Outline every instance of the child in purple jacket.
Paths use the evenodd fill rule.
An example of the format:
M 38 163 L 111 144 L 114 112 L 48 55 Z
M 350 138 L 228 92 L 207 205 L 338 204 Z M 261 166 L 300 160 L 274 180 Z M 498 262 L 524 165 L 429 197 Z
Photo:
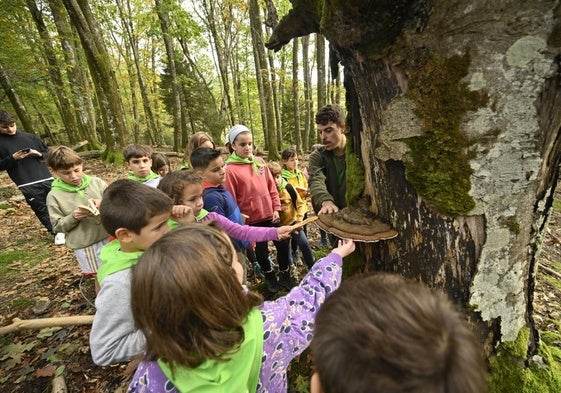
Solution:
M 271 227 L 253 227 L 236 223 L 225 217 L 215 212 L 209 212 L 203 208 L 203 189 L 201 176 L 191 169 L 171 172 L 163 178 L 157 188 L 166 194 L 173 200 L 174 204 L 171 215 L 172 219 L 169 225 L 172 229 L 178 227 L 181 223 L 198 222 L 215 221 L 221 229 L 225 231 L 230 237 L 243 241 L 265 241 L 286 239 L 290 237 L 291 231 L 293 230 L 291 226 Z
M 291 360 L 303 352 L 310 342 L 316 313 L 326 297 L 340 285 L 342 258 L 355 250 L 354 241 L 341 239 L 337 248 L 314 265 L 298 287 L 293 288 L 289 294 L 274 301 L 262 302 L 262 298 L 241 285 L 242 270 L 229 237 L 213 225 L 187 224 L 164 236 L 145 252 L 135 268 L 132 280 L 131 305 L 135 323 L 144 333 L 147 341 L 145 359 L 140 364 L 129 387 L 129 392 L 283 392 L 287 390 L 286 370 Z

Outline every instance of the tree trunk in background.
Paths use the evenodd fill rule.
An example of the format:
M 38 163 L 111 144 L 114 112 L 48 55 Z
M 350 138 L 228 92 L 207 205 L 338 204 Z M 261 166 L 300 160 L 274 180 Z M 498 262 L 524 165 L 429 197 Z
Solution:
M 24 130 L 30 132 L 34 134 L 36 133 L 33 126 L 33 123 L 27 112 L 23 103 L 16 92 L 11 83 L 7 73 L 0 62 L 0 85 L 2 85 L 2 88 L 8 97 Z
M 269 51 L 267 56 L 269 65 L 271 79 L 270 82 L 272 95 L 274 114 L 275 123 L 274 128 L 276 137 L 276 141 L 277 149 L 282 149 L 283 135 L 284 129 L 283 124 L 281 118 L 281 113 L 279 93 L 279 89 L 280 83 L 277 83 L 276 75 L 275 62 L 274 58 L 273 53 Z
M 160 23 L 167 56 L 167 63 L 172 81 L 173 109 L 173 124 L 174 128 L 173 135 L 173 147 L 176 152 L 182 150 L 181 141 L 181 96 L 180 85 L 177 78 L 177 74 L 174 57 L 175 53 L 172 39 L 169 30 L 170 26 L 168 14 L 163 7 L 164 0 L 156 0 L 155 2 L 156 10 Z
M 309 36 L 304 36 L 302 39 L 302 58 L 304 81 L 304 96 L 305 104 L 304 127 L 304 136 L 305 144 L 311 143 L 314 138 L 312 132 L 313 127 L 312 122 L 314 121 L 313 104 L 311 78 L 311 73 L 309 63 Z
M 7 74 L 4 68 L 0 62 L 0 84 L 5 93 L 16 112 L 16 114 L 24 130 L 28 132 L 36 134 L 34 129 L 33 124 L 23 103 L 13 87 Z
M 49 34 L 43 20 L 42 14 L 37 7 L 35 0 L 27 0 L 26 3 L 29 9 L 42 42 L 43 55 L 48 65 L 48 71 L 54 94 L 57 99 L 56 104 L 64 124 L 70 143 L 75 144 L 79 138 L 84 137 L 84 135 L 80 135 L 73 110 L 69 110 L 73 107 L 67 97 L 67 93 L 65 90 L 65 85 L 61 71 L 62 68 L 58 63 L 57 57 L 53 48 Z
M 95 86 L 105 131 L 106 157 L 111 161 L 117 158 L 113 153 L 123 148 L 130 138 L 125 119 L 125 115 L 120 95 L 119 88 L 111 62 L 97 24 L 93 17 L 87 0 L 63 0 L 64 5 L 68 12 L 71 21 L 78 32 L 88 63 L 93 81 Z
M 317 107 L 318 109 L 322 107 L 327 104 L 326 99 L 326 69 L 325 46 L 325 38 L 320 34 L 315 34 L 316 40 L 316 48 L 317 70 Z
M 263 97 L 264 107 L 260 108 L 263 114 L 262 117 L 264 121 L 263 126 L 265 141 L 265 147 L 269 152 L 268 156 L 272 160 L 276 160 L 279 156 L 276 141 L 275 116 L 270 78 L 265 52 L 261 19 L 259 4 L 257 0 L 249 0 L 249 12 L 251 33 L 253 44 L 256 72 L 257 77 L 261 80 L 260 84 L 261 88 L 260 93 Z
M 101 148 L 99 140 L 96 131 L 96 122 L 95 111 L 91 97 L 91 88 L 89 78 L 88 80 L 87 66 L 78 49 L 79 40 L 68 21 L 64 6 L 60 0 L 49 0 L 49 4 L 56 27 L 63 52 L 67 77 L 70 83 L 70 88 L 72 92 L 72 99 L 78 127 L 82 136 L 89 142 L 88 149 L 97 150 Z
M 135 71 L 130 75 L 131 81 L 136 76 L 140 92 L 145 116 L 148 124 L 148 128 L 146 132 L 148 137 L 152 143 L 163 144 L 163 137 L 156 123 L 153 113 L 146 85 L 143 78 L 140 65 L 140 59 L 138 53 L 138 42 L 132 21 L 132 13 L 130 8 L 130 4 L 127 0 L 126 11 L 121 1 L 116 1 L 125 35 L 128 40 L 130 50 L 132 54 L 132 59 Z M 131 82 L 131 88 L 136 85 Z M 139 116 L 135 115 L 135 120 L 137 120 Z M 135 124 L 138 133 L 138 124 Z M 135 94 L 134 88 L 131 93 Z
M 307 143 L 302 141 L 302 137 L 300 121 L 300 117 L 299 86 L 299 75 L 298 77 L 299 67 L 298 57 L 299 51 L 299 38 L 293 38 L 292 59 L 292 97 L 293 107 L 294 125 L 295 129 L 294 130 L 296 145 L 298 149 L 298 153 L 301 154 L 303 148 Z
M 372 211 L 389 220 L 399 233 L 397 239 L 373 244 L 361 244 L 359 248 L 367 263 L 367 269 L 396 272 L 444 290 L 470 314 L 488 355 L 499 341 L 514 341 L 522 330 L 529 331 L 528 360 L 536 353 L 537 338 L 532 315 L 532 306 L 537 246 L 552 203 L 561 160 L 561 12 L 557 1 L 511 2 L 506 7 L 502 2 L 438 1 L 397 1 L 390 10 L 381 3 L 340 2 L 328 11 L 323 9 L 324 3 L 300 2 L 300 6 L 321 7 L 305 16 L 316 15 L 305 26 L 317 26 L 335 49 L 345 68 L 346 86 L 354 87 L 355 102 L 348 100 L 351 145 L 346 158 L 360 157 L 365 170 L 364 196 Z M 278 24 L 268 46 L 277 49 L 291 38 L 303 33 L 293 26 L 301 26 L 304 13 L 291 12 Z M 347 173 L 347 189 L 361 186 L 353 183 L 355 176 Z
M 223 117 L 226 119 L 230 116 L 229 120 L 232 125 L 242 120 L 243 116 L 238 113 L 238 119 L 235 119 L 235 114 L 240 110 L 239 106 L 236 111 L 233 107 L 230 90 L 230 83 L 228 69 L 228 65 L 231 59 L 231 52 L 225 47 L 232 44 L 231 23 L 230 19 L 223 19 L 220 12 L 216 13 L 216 6 L 221 7 L 223 4 L 214 0 L 203 0 L 202 4 L 205 14 L 203 19 L 207 27 L 210 32 L 216 53 L 216 59 L 221 82 L 223 103 L 222 108 Z M 219 28 L 217 24 L 221 19 L 225 21 L 223 38 L 219 33 Z M 232 77 L 236 80 L 236 74 Z

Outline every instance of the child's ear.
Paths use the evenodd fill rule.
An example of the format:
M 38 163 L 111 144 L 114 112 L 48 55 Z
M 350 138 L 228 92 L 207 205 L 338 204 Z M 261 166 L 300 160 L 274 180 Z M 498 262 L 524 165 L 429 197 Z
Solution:
M 115 237 L 122 243 L 130 243 L 132 240 L 132 235 L 131 231 L 125 228 L 117 228 L 115 232 Z

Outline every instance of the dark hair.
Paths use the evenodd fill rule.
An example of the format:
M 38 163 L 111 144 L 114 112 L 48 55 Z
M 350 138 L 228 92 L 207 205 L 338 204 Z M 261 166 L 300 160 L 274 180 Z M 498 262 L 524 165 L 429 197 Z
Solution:
M 151 154 L 152 164 L 151 169 L 152 171 L 157 173 L 158 170 L 167 165 L 167 166 L 171 167 L 171 163 L 169 159 L 165 154 L 159 153 L 153 153 Z
M 326 301 L 317 314 L 314 334 L 311 345 L 317 372 L 325 393 L 353 392 L 358 393 L 395 393 L 400 392 L 431 393 L 444 392 L 479 393 L 485 391 L 485 374 L 481 350 L 465 320 L 443 293 L 433 291 L 419 283 L 406 280 L 396 274 L 377 274 L 346 280 Z
M 227 235 L 212 224 L 200 223 L 190 223 L 166 234 L 143 253 L 133 271 L 131 285 L 131 307 L 135 325 L 146 335 L 146 358 L 151 359 L 162 359 L 174 366 L 193 368 L 208 359 L 222 362 L 228 360 L 227 354 L 238 346 L 244 339 L 243 325 L 252 308 L 262 303 L 262 297 L 252 292 L 245 294 L 232 266 L 235 251 Z
M 119 228 L 125 228 L 139 234 L 142 229 L 147 225 L 150 219 L 160 214 L 171 212 L 173 206 L 173 202 L 166 194 L 161 191 L 132 180 L 126 179 L 119 179 L 110 184 L 104 193 L 100 206 L 100 218 L 103 226 L 109 234 L 115 236 L 115 231 Z
M 54 170 L 69 169 L 75 165 L 82 164 L 82 160 L 80 156 L 73 150 L 69 147 L 65 146 L 57 146 L 49 148 L 48 153 L 46 160 L 47 165 Z
M 287 148 L 282 151 L 281 156 L 282 161 L 286 161 L 290 158 L 296 155 L 297 155 L 297 150 L 291 147 L 289 148 Z
M 152 148 L 148 146 L 144 145 L 136 144 L 128 144 L 123 150 L 123 155 L 126 162 L 133 158 L 149 157 L 150 158 L 152 154 Z
M 316 124 L 326 125 L 331 121 L 339 127 L 345 124 L 345 115 L 343 109 L 339 105 L 335 104 L 329 104 L 319 109 L 315 117 Z
M 221 152 L 215 149 L 209 148 L 199 147 L 192 152 L 190 158 L 190 162 L 193 169 L 198 170 L 204 170 L 208 167 L 210 163 L 216 159 L 221 156 Z
M 8 112 L 4 110 L 0 110 L 0 125 L 5 125 L 5 126 L 13 124 L 15 122 L 15 118 Z
M 193 151 L 198 148 L 207 141 L 212 143 L 213 148 L 217 147 L 216 146 L 211 136 L 205 132 L 199 131 L 192 135 L 187 144 L 184 153 L 183 162 L 188 162 Z
M 201 176 L 196 173 L 193 169 L 187 169 L 183 170 L 168 173 L 165 177 L 162 178 L 157 188 L 162 191 L 172 199 L 175 204 L 181 204 L 181 200 L 183 195 L 183 190 L 186 185 L 196 184 L 200 184 L 202 180 Z

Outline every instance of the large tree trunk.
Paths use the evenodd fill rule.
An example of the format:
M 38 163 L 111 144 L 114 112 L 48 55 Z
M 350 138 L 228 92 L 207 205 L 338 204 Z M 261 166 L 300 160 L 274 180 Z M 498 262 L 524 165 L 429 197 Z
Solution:
M 179 151 L 182 149 L 181 142 L 181 123 L 181 92 L 176 69 L 175 60 L 175 51 L 172 38 L 170 35 L 170 25 L 169 16 L 165 6 L 165 0 L 156 0 L 155 3 L 156 11 L 159 19 L 166 50 L 167 60 L 172 85 L 173 107 L 173 127 L 174 125 L 173 139 L 174 151 Z
M 116 3 L 124 30 L 129 44 L 127 51 L 130 50 L 132 54 L 132 60 L 135 72 L 133 72 L 130 62 L 129 56 L 127 56 L 127 69 L 129 70 L 133 110 L 134 116 L 135 141 L 137 141 L 140 130 L 136 106 L 136 94 L 135 89 L 136 85 L 133 81 L 136 76 L 141 96 L 144 112 L 148 126 L 146 132 L 147 139 L 158 145 L 162 145 L 164 142 L 163 137 L 156 123 L 148 93 L 148 89 L 144 80 L 142 73 L 138 49 L 139 48 L 137 34 L 134 29 L 134 25 L 132 21 L 132 13 L 129 2 L 123 5 L 122 1 L 116 1 Z
M 278 159 L 279 155 L 276 141 L 275 114 L 273 102 L 273 97 L 270 74 L 265 53 L 263 35 L 263 29 L 261 25 L 261 17 L 259 3 L 257 0 L 249 0 L 249 11 L 251 34 L 253 45 L 256 74 L 258 81 L 259 92 L 262 102 L 261 110 L 265 143 L 265 147 L 269 152 L 269 158 L 274 160 Z
M 67 97 L 67 93 L 60 66 L 54 49 L 52 45 L 50 36 L 44 21 L 42 13 L 38 8 L 35 0 L 27 0 L 26 3 L 29 9 L 42 42 L 43 54 L 48 67 L 48 71 L 53 88 L 54 94 L 57 99 L 55 102 L 65 126 L 68 139 L 71 144 L 84 137 L 84 135 L 78 135 L 78 126 L 72 110 L 68 109 L 73 107 Z
M 118 158 L 114 153 L 123 148 L 130 138 L 126 123 L 124 110 L 117 82 L 109 54 L 100 34 L 100 29 L 92 14 L 88 0 L 63 0 L 64 5 L 70 17 L 71 22 L 75 27 L 79 35 L 87 60 L 90 71 L 96 90 L 105 132 L 105 143 L 106 147 L 105 156 L 110 162 Z
M 295 1 L 294 8 L 277 26 L 268 46 L 276 50 L 291 38 L 319 30 L 331 43 L 345 68 L 346 86 L 354 88 L 347 97 L 351 143 L 346 157 L 359 156 L 365 168 L 365 195 L 372 211 L 389 220 L 399 233 L 397 239 L 360 247 L 369 269 L 394 271 L 446 290 L 455 301 L 469 310 L 489 354 L 497 342 L 515 340 L 523 328 L 530 330 L 529 355 L 535 354 L 536 335 L 533 327 L 532 312 L 536 246 L 551 206 L 561 160 L 561 92 L 560 85 L 561 9 L 556 1 L 526 2 L 438 1 L 394 1 L 391 7 L 385 2 L 340 2 L 333 8 L 322 8 L 326 2 Z M 347 173 L 351 189 L 361 186 L 352 183 L 357 176 Z
M 89 140 L 88 149 L 96 150 L 101 148 L 99 140 L 96 131 L 96 121 L 94 105 L 91 96 L 91 85 L 88 77 L 87 66 L 83 57 L 78 50 L 79 38 L 72 29 L 67 17 L 64 6 L 61 0 L 49 0 L 49 4 L 56 27 L 63 52 L 67 78 L 69 79 L 72 96 L 73 107 L 81 137 Z

